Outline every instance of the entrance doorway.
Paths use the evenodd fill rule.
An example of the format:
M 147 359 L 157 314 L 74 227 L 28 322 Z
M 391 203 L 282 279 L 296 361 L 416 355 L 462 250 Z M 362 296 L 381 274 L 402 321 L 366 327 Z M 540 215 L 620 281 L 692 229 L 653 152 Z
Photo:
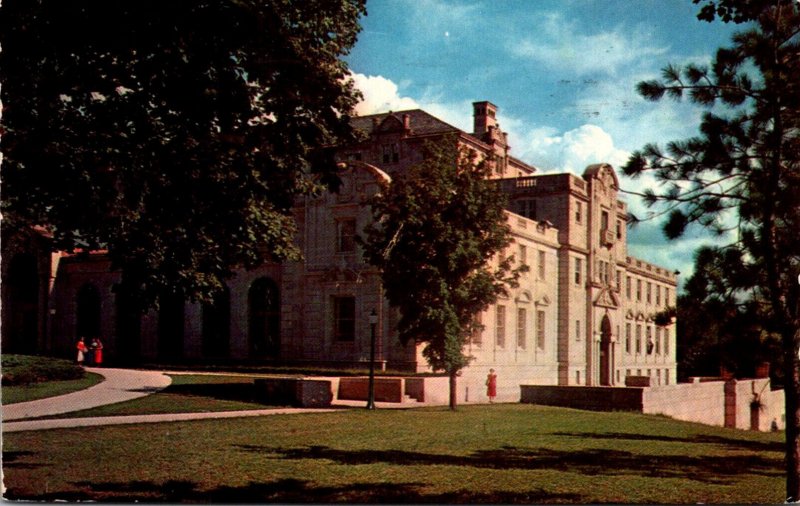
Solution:
M 611 323 L 608 315 L 604 315 L 601 324 L 600 355 L 600 385 L 606 386 L 610 386 L 612 376 L 611 367 L 613 362 L 612 357 L 612 352 L 611 339 L 612 335 L 611 328 Z

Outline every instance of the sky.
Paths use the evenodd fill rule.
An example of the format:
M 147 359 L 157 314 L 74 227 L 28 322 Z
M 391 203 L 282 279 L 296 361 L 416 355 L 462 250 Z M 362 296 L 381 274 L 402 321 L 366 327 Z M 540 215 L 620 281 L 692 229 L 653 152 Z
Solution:
M 509 134 L 512 155 L 538 168 L 543 173 L 568 171 L 581 176 L 587 164 L 606 162 L 618 169 L 622 190 L 637 191 L 657 184 L 649 177 L 633 180 L 623 177 L 620 170 L 632 153 L 650 142 L 661 144 L 697 135 L 703 110 L 685 101 L 647 102 L 634 91 L 637 82 L 657 78 L 666 64 L 710 63 L 717 48 L 729 45 L 732 35 L 744 26 L 719 22 L 709 23 L 695 19 L 698 7 L 688 0 L 369 0 L 358 42 L 346 59 L 364 98 L 355 111 L 364 114 L 420 108 L 465 131 L 472 131 L 472 102 L 487 100 L 497 105 L 499 126 Z M 693 271 L 693 254 L 699 246 L 721 241 L 693 228 L 679 241 L 666 241 L 661 231 L 661 217 L 655 216 L 628 231 L 628 254 L 679 272 L 681 285 Z M 640 218 L 654 215 L 635 195 L 622 195 L 630 210 Z

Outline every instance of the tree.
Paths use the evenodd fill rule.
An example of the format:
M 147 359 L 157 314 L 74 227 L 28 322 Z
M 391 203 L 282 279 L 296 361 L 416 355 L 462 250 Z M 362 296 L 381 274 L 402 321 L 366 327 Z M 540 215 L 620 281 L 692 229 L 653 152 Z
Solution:
M 107 249 L 113 268 L 121 270 L 121 289 L 132 293 L 142 310 L 166 291 L 208 301 L 237 267 L 254 267 L 268 261 L 297 257 L 291 208 L 295 196 L 336 182 L 332 153 L 323 147 L 353 141 L 348 115 L 358 99 L 342 59 L 356 41 L 359 15 L 365 14 L 364 0 L 238 0 L 114 1 L 7 0 L 2 4 L 0 68 L 4 98 L 1 129 L 3 139 L 2 210 L 7 231 L 41 224 L 53 235 L 53 247 L 66 251 Z
M 681 68 L 669 66 L 663 70 L 663 79 L 639 83 L 638 90 L 646 99 L 657 100 L 666 95 L 678 98 L 688 93 L 692 101 L 708 109 L 703 118 L 699 137 L 669 143 L 665 152 L 656 145 L 648 145 L 633 155 L 624 169 L 625 173 L 634 177 L 650 171 L 665 189 L 644 191 L 645 201 L 651 205 L 665 204 L 670 215 L 663 229 L 669 238 L 679 237 L 688 226 L 700 225 L 722 235 L 729 230 L 735 239 L 719 249 L 725 254 L 727 272 L 724 278 L 730 289 L 757 302 L 758 321 L 763 330 L 780 336 L 786 405 L 786 492 L 788 501 L 800 501 L 800 381 L 798 353 L 800 342 L 800 290 L 797 283 L 800 269 L 800 130 L 800 8 L 796 2 L 754 2 L 762 7 L 755 14 L 745 9 L 736 10 L 755 20 L 751 27 L 733 37 L 732 47 L 719 49 L 710 68 L 691 64 Z M 749 4 L 732 0 L 720 0 L 719 6 L 735 7 Z
M 401 316 L 397 327 L 402 343 L 425 343 L 423 355 L 434 370 L 444 371 L 449 377 L 451 409 L 456 409 L 457 374 L 471 361 L 463 350 L 472 332 L 481 330 L 475 316 L 486 308 L 509 286 L 516 286 L 518 277 L 527 267 L 512 268 L 513 257 L 501 259 L 496 267 L 490 267 L 488 261 L 503 251 L 512 241 L 504 210 L 505 199 L 498 185 L 490 180 L 490 164 L 459 150 L 455 139 L 446 136 L 440 143 L 426 145 L 425 160 L 397 176 L 371 201 L 374 223 L 365 229 L 365 256 L 368 262 L 380 268 L 385 295 L 391 305 L 398 308 Z

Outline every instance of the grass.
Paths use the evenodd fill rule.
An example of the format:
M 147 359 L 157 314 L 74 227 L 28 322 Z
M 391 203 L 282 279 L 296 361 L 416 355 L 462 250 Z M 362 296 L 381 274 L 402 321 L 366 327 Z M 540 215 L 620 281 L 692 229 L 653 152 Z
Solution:
M 2 385 L 2 404 L 6 405 L 51 397 L 65 394 L 85 389 L 97 384 L 103 381 L 103 376 L 92 373 L 87 373 L 84 377 L 79 379 L 41 382 L 27 385 L 8 386 Z
M 71 361 L 50 357 L 7 354 L 1 356 L 2 366 L 2 380 L 4 386 L 17 385 L 25 385 L 48 381 L 70 380 L 84 378 L 85 370 Z
M 210 375 L 181 375 L 171 375 L 172 384 L 165 389 L 148 396 L 128 401 L 52 416 L 45 418 L 67 418 L 173 413 L 208 412 L 262 409 L 269 407 L 256 399 L 253 378 L 244 376 Z
M 783 503 L 782 443 L 780 434 L 743 432 L 630 413 L 600 413 L 527 405 L 501 404 L 490 406 L 464 406 L 454 413 L 442 408 L 403 410 L 344 410 L 333 413 L 278 415 L 267 417 L 13 433 L 4 434 L 3 455 L 6 499 L 129 502 L 246 502 L 545 503 Z

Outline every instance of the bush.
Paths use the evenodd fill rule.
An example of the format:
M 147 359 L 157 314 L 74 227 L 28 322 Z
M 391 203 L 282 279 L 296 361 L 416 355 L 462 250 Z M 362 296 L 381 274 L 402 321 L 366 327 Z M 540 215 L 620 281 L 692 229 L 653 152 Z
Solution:
M 2 384 L 7 386 L 22 385 L 51 381 L 79 379 L 85 377 L 85 372 L 83 368 L 67 360 L 47 357 L 19 355 L 2 355 Z

